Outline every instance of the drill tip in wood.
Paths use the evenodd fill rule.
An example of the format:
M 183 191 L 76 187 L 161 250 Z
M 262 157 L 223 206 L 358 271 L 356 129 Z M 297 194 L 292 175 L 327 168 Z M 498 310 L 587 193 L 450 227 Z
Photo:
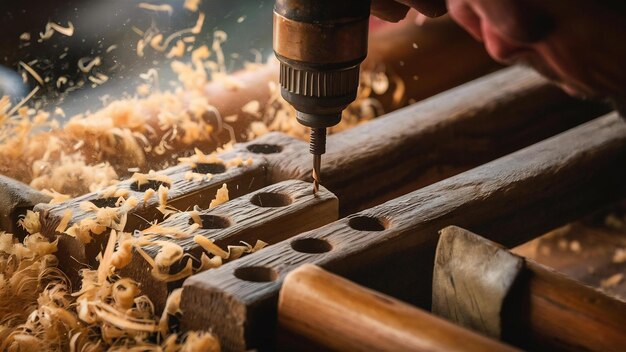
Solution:
M 312 174 L 313 180 L 313 195 L 317 194 L 319 190 L 320 178 L 320 177 L 321 155 L 314 154 L 313 163 L 313 170 Z

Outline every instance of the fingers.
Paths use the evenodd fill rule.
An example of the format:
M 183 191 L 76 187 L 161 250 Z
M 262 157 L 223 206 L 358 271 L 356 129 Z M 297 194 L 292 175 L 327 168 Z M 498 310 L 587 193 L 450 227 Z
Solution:
M 375 16 L 380 18 L 386 21 L 393 22 L 397 22 L 405 18 L 408 11 L 409 11 L 409 7 L 393 0 L 372 0 L 371 9 L 371 13 Z
M 396 0 L 405 5 L 415 9 L 422 14 L 431 17 L 438 17 L 443 15 L 447 13 L 446 4 L 445 0 Z
M 429 17 L 437 17 L 446 13 L 446 7 L 445 0 L 372 0 L 371 10 L 372 14 L 384 20 L 392 22 L 398 22 L 404 18 L 410 8 L 414 8 L 419 12 Z

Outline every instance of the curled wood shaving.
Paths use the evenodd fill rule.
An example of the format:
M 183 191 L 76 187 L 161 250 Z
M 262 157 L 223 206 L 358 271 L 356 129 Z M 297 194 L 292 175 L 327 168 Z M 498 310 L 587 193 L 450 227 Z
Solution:
M 64 27 L 56 23 L 52 22 L 48 22 L 45 27 L 45 31 L 39 33 L 40 37 L 40 40 L 46 40 L 52 37 L 55 32 L 57 32 L 66 36 L 72 36 L 74 32 L 74 27 L 72 23 L 68 21 L 67 27 Z
M 220 248 L 219 246 L 215 245 L 213 241 L 205 237 L 200 235 L 196 235 L 193 239 L 195 243 L 196 243 L 208 252 L 223 259 L 228 259 L 229 253 Z
M 34 212 L 30 210 L 27 210 L 26 214 L 18 220 L 18 225 L 28 232 L 28 233 L 33 234 L 40 232 L 41 228 L 41 224 L 39 218 L 39 212 Z
M 155 5 L 157 4 L 145 3 L 143 2 L 138 4 L 138 8 L 144 9 L 157 12 L 165 12 L 169 14 L 170 16 L 173 12 L 173 9 L 171 5 L 167 4 L 163 4 Z
M 55 230 L 57 232 L 64 232 L 67 228 L 72 216 L 72 210 L 67 208 L 64 212 L 62 217 L 58 225 Z
M 217 206 L 226 202 L 229 200 L 229 195 L 227 185 L 224 183 L 221 188 L 217 190 L 215 199 L 212 200 L 209 205 L 209 209 L 211 209 L 217 207 Z

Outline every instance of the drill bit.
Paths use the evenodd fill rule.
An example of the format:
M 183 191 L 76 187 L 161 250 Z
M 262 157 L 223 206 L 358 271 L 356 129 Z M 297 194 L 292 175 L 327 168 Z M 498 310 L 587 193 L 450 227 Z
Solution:
M 313 180 L 313 194 L 315 195 L 319 190 L 320 179 L 321 171 L 321 155 L 325 153 L 326 139 L 326 128 L 312 128 L 310 135 L 310 151 L 313 155 L 313 170 L 312 174 Z

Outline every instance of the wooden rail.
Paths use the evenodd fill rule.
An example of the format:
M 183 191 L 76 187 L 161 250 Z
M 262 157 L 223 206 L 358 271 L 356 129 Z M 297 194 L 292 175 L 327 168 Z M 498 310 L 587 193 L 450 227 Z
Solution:
M 626 346 L 626 302 L 612 298 L 598 290 L 575 281 L 551 269 L 513 254 L 494 243 L 466 230 L 455 227 L 448 227 L 442 231 L 437 250 L 433 282 L 433 312 L 458 324 L 513 343 L 526 349 L 535 350 L 565 350 L 620 351 Z M 502 285 L 508 281 L 513 285 Z
M 158 235 L 150 239 L 150 242 L 166 241 L 181 246 L 186 255 L 169 268 L 169 273 L 173 274 L 182 270 L 191 256 L 195 268 L 200 266 L 199 260 L 205 251 L 193 238 L 198 235 L 205 237 L 225 251 L 229 245 L 240 245 L 242 241 L 254 245 L 256 241 L 261 240 L 271 245 L 303 232 L 314 229 L 338 219 L 338 202 L 335 196 L 322 187 L 317 195 L 312 195 L 311 184 L 301 181 L 287 181 L 271 185 L 223 204 L 212 209 L 202 210 L 197 214 L 202 224 L 201 228 L 186 236 L 172 238 L 172 236 Z M 152 268 L 144 258 L 135 253 L 129 265 L 120 272 L 122 276 L 135 278 L 142 286 L 142 291 L 150 297 L 158 313 L 164 307 L 169 291 L 182 285 L 182 279 L 175 282 L 165 282 L 156 278 L 150 274 Z M 190 212 L 181 212 L 170 217 L 160 224 L 164 227 L 184 230 L 194 223 Z M 143 246 L 144 251 L 152 258 L 156 257 L 161 249 L 159 245 Z M 225 257 L 221 260 L 226 261 L 233 258 Z
M 270 347 L 274 342 L 278 292 L 285 275 L 303 263 L 312 263 L 371 288 L 426 308 L 430 307 L 432 265 L 439 229 L 454 224 L 483 233 L 489 238 L 508 246 L 516 245 L 623 196 L 626 190 L 623 180 L 626 175 L 626 123 L 615 114 L 611 114 L 507 156 L 401 197 L 280 243 L 260 252 L 224 266 L 189 278 L 184 285 L 182 307 L 185 312 L 183 326 L 189 329 L 212 328 L 219 336 L 226 351 Z M 232 273 L 249 270 L 261 274 L 266 282 L 243 280 Z
M 278 310 L 278 317 L 280 330 L 292 335 L 298 343 L 293 346 L 279 345 L 278 350 L 301 349 L 303 345 L 309 350 L 329 349 L 339 351 L 510 351 L 517 349 L 467 330 L 393 298 L 371 290 L 328 272 L 314 265 L 307 264 L 300 267 L 286 276 L 280 292 Z

